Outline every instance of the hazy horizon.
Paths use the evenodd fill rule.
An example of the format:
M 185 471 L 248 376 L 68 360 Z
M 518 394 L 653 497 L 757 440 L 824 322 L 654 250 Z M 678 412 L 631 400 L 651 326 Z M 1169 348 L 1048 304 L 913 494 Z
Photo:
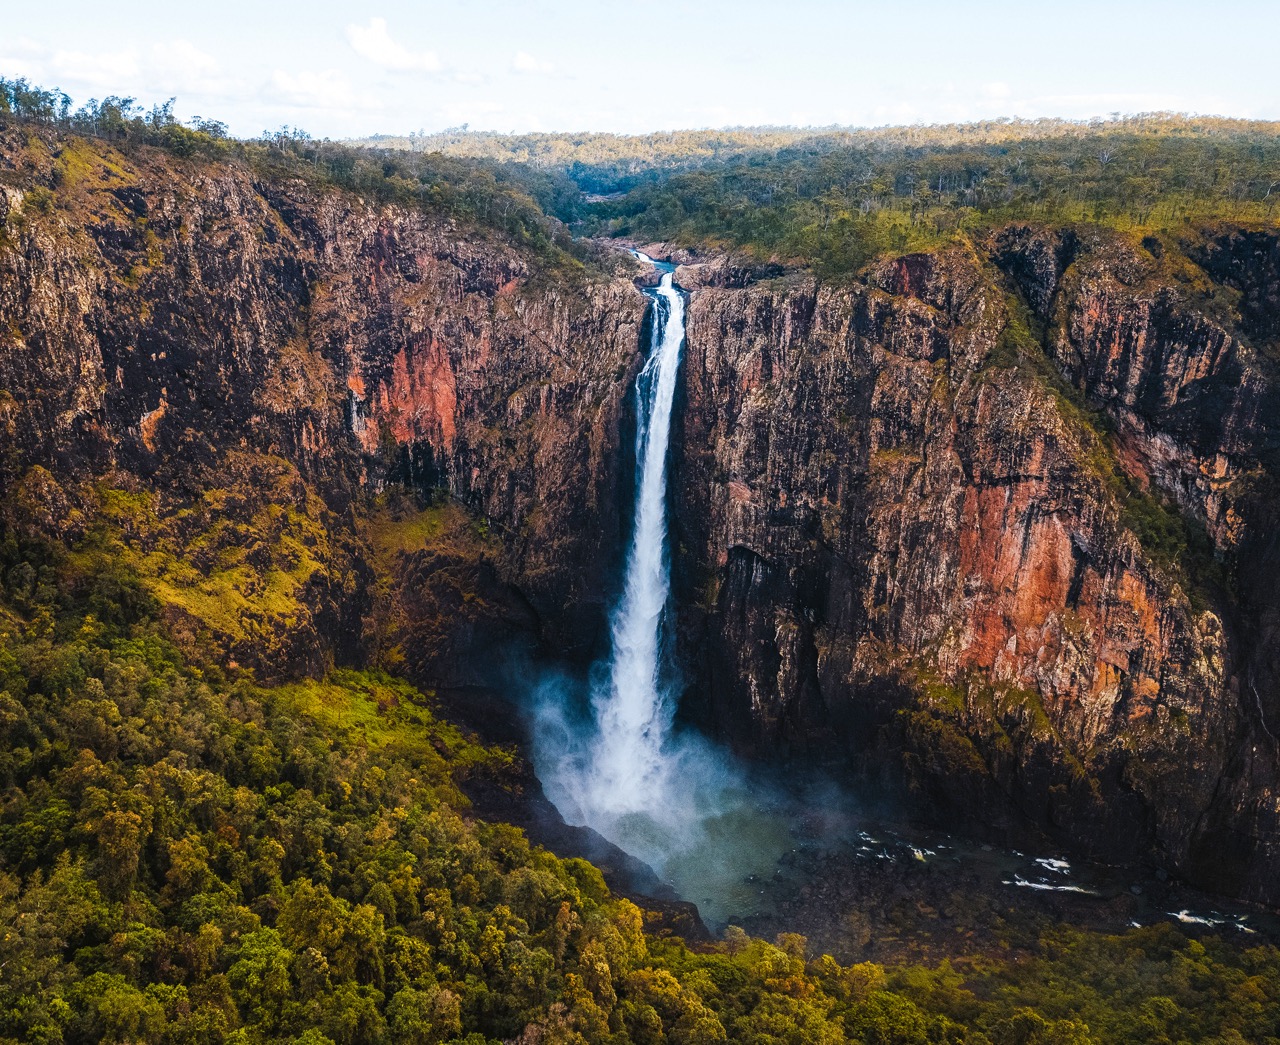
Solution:
M 1210 22 L 1194 4 L 1085 3 L 1064 14 L 989 1 L 963 9 L 928 1 L 908 20 L 875 4 L 798 0 L 781 15 L 773 4 L 712 2 L 677 11 L 639 4 L 592 5 L 580 0 L 471 4 L 455 0 L 418 5 L 396 0 L 368 9 L 333 3 L 260 6 L 229 0 L 214 20 L 204 12 L 144 1 L 129 20 L 104 24 L 82 0 L 51 9 L 12 11 L 0 47 L 0 74 L 64 90 L 78 103 L 112 94 L 133 96 L 146 106 L 175 96 L 177 116 L 219 119 L 241 138 L 291 124 L 319 137 L 351 138 L 470 127 L 474 131 L 643 134 L 676 130 L 760 127 L 854 128 L 1038 118 L 1080 120 L 1156 110 L 1249 119 L 1280 119 L 1280 76 L 1267 53 L 1267 35 L 1248 28 L 1266 24 L 1269 4 L 1252 0 L 1221 5 Z M 1204 59 L 1230 52 L 1228 64 Z

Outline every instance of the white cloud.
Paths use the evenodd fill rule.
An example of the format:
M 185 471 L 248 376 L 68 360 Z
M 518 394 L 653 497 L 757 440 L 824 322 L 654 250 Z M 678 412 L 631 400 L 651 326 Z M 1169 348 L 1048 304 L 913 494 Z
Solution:
M 524 73 L 548 73 L 554 71 L 554 66 L 550 63 L 539 60 L 532 55 L 525 51 L 517 51 L 512 60 L 512 69 L 517 72 Z
M 291 73 L 278 69 L 272 73 L 271 84 L 277 97 L 286 104 L 302 108 L 327 109 L 344 109 L 368 107 L 368 99 L 357 95 L 347 77 L 335 70 L 306 71 Z
M 147 89 L 183 99 L 195 95 L 202 96 L 233 97 L 243 89 L 233 78 L 224 73 L 218 60 L 186 40 L 178 39 L 154 43 L 148 50 L 144 65 L 144 81 Z
M 21 37 L 0 52 L 0 65 L 10 76 L 25 76 L 42 86 L 64 88 L 81 103 L 90 95 L 116 94 L 183 95 L 200 92 L 229 92 L 231 84 L 219 75 L 219 62 L 186 40 L 156 41 L 143 50 L 135 49 L 97 52 L 47 48 Z
M 411 51 L 389 35 L 386 19 L 375 17 L 370 19 L 369 26 L 347 25 L 346 36 L 351 46 L 361 56 L 384 68 L 397 71 L 437 72 L 443 67 L 434 51 Z
M 219 64 L 216 59 L 186 40 L 177 39 L 171 41 L 154 43 L 150 48 L 148 65 L 150 69 L 163 73 L 178 72 L 192 77 L 207 76 L 217 72 Z
M 23 78 L 42 87 L 49 88 L 61 86 L 55 83 L 50 67 L 50 54 L 47 48 L 26 37 L 17 37 L 0 41 L 0 69 L 6 77 L 16 79 Z
M 58 50 L 52 56 L 49 66 L 54 77 L 93 87 L 100 87 L 113 92 L 124 90 L 127 81 L 132 81 L 138 76 L 140 69 L 137 52 L 133 51 L 90 53 L 78 51 Z

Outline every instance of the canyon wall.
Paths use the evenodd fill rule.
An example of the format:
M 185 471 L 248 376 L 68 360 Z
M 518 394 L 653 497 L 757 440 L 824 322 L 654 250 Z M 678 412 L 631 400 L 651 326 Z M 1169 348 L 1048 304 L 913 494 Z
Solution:
M 1277 438 L 1273 365 L 1240 317 L 1270 283 L 1233 274 L 1240 291 L 1188 260 L 1242 250 L 1239 232 L 1205 233 L 1183 252 L 1105 232 L 1009 227 L 980 245 L 888 260 L 854 287 L 823 287 L 802 276 L 737 287 L 709 283 L 692 296 L 676 489 L 679 557 L 691 717 L 748 750 L 827 758 L 881 793 L 914 791 L 939 822 L 1016 835 L 1031 826 L 1105 860 L 1144 857 L 1227 890 L 1275 900 L 1276 818 L 1274 500 L 1269 490 Z
M 450 497 L 481 519 L 498 539 L 478 542 L 495 561 L 478 571 L 447 547 L 434 549 L 428 567 L 451 566 L 484 588 L 435 601 L 447 611 L 486 602 L 489 633 L 523 632 L 570 653 L 597 634 L 621 539 L 619 438 L 646 302 L 629 280 L 592 275 L 564 259 L 556 267 L 494 233 L 295 180 L 266 179 L 240 164 L 187 163 L 157 151 L 124 156 L 96 142 L 43 140 L 14 131 L 0 143 L 4 243 L 0 253 L 0 419 L 10 450 L 7 479 L 34 525 L 73 540 L 104 519 L 184 628 L 212 639 L 233 661 L 272 676 L 322 668 L 327 659 L 360 657 L 371 594 L 369 543 L 413 510 L 367 525 L 380 491 L 400 486 Z M 468 681 L 484 671 L 434 659 L 444 681 Z M 421 585 L 424 563 L 401 564 Z
M 1036 833 L 1104 859 L 1151 859 L 1202 884 L 1276 903 L 1280 578 L 1276 353 L 1278 236 L 1267 229 L 1188 229 L 1183 240 L 1015 225 L 971 245 L 891 259 L 841 286 L 773 268 L 711 261 L 681 269 L 691 294 L 672 463 L 673 547 L 687 716 L 755 757 L 825 762 L 868 795 L 900 795 L 912 814 L 1012 838 Z M 491 684 L 510 646 L 585 662 L 599 649 L 629 517 L 630 392 L 644 343 L 645 301 L 624 265 L 618 276 L 515 246 L 500 233 L 247 168 L 4 131 L 0 149 L 0 466 L 7 537 L 58 541 L 72 556 L 114 556 L 140 576 L 179 640 L 265 678 L 321 672 L 332 662 L 375 662 L 441 688 Z

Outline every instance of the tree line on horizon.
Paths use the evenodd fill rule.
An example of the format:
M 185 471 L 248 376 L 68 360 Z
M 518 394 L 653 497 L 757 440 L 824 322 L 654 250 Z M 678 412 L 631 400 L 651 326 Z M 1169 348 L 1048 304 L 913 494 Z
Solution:
M 1280 136 L 1280 122 L 1168 112 L 1149 112 L 1079 120 L 1060 118 L 1027 119 L 1012 117 L 959 123 L 892 125 L 877 127 L 748 126 L 674 130 L 635 134 L 604 132 L 504 132 L 470 129 L 465 125 L 435 132 L 417 131 L 406 135 L 380 134 L 347 140 L 351 144 L 372 148 L 441 153 L 461 157 L 523 163 L 542 170 L 613 170 L 618 177 L 650 170 L 679 171 L 744 156 L 769 157 L 788 150 L 817 155 L 854 147 L 903 148 L 936 148 L 1003 144 L 1057 138 L 1089 138 L 1131 135 L 1225 139 Z
M 550 202 L 554 213 L 581 235 L 624 236 L 746 252 L 811 267 L 821 275 L 842 278 L 885 252 L 920 249 L 1012 219 L 1100 223 L 1127 230 L 1159 231 L 1197 220 L 1273 221 L 1280 203 L 1280 122 L 1158 112 L 1080 121 L 1003 119 L 956 124 L 859 129 L 764 127 L 674 131 L 639 135 L 596 133 L 505 134 L 456 128 L 437 133 L 365 138 L 363 147 L 503 162 L 542 173 L 559 186 Z
M 74 108 L 65 93 L 0 78 L 0 122 L 14 119 L 111 141 L 123 147 L 149 144 L 184 157 L 237 158 L 275 175 L 304 177 L 383 201 L 424 208 L 481 227 L 493 228 L 553 262 L 600 263 L 583 239 L 624 236 L 733 250 L 808 267 L 825 278 L 844 278 L 886 252 L 921 249 L 1010 220 L 1102 223 L 1128 230 L 1161 231 L 1195 220 L 1273 221 L 1280 202 L 1280 122 L 1150 112 L 1095 120 L 990 120 L 973 123 L 864 129 L 759 127 L 620 135 L 594 132 L 510 134 L 454 128 L 437 133 L 333 142 L 287 126 L 254 139 L 229 138 L 222 122 L 199 118 L 184 125 L 173 116 L 173 100 L 146 110 L 130 98 L 112 96 Z
M 517 165 L 431 154 L 388 150 L 374 151 L 311 136 L 300 128 L 285 126 L 252 139 L 232 138 L 223 122 L 198 116 L 184 125 L 174 114 L 175 98 L 147 109 L 130 97 L 114 95 L 88 101 L 76 109 L 65 92 L 0 77 L 0 130 L 9 123 L 39 128 L 54 137 L 73 135 L 102 140 L 121 150 L 154 147 L 184 159 L 243 162 L 269 178 L 302 178 L 320 187 L 331 186 L 351 191 L 374 201 L 421 209 L 479 229 L 494 230 L 553 266 L 575 270 L 592 254 L 575 244 L 553 213 L 566 208 L 558 197 L 568 191 L 567 184 Z

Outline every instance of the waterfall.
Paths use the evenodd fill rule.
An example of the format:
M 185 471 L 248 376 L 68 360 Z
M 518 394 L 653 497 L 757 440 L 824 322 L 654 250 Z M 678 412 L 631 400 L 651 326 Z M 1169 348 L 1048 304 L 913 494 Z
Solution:
M 637 380 L 637 426 L 635 449 L 637 484 L 632 537 L 627 557 L 623 594 L 610 622 L 612 645 L 608 684 L 592 695 L 600 738 L 592 754 L 591 804 L 607 817 L 640 812 L 666 790 L 664 776 L 670 765 L 664 755 L 673 709 L 664 685 L 662 630 L 670 589 L 666 517 L 667 455 L 678 368 L 684 337 L 684 299 L 673 283 L 673 271 L 664 271 L 654 297 L 655 307 L 650 354 Z
M 647 358 L 636 381 L 636 496 L 622 592 L 610 618 L 610 657 L 593 671 L 588 693 L 589 717 L 583 716 L 571 678 L 543 679 L 535 695 L 534 748 L 536 768 L 547 794 L 568 822 L 588 826 L 649 864 L 713 919 L 725 918 L 730 910 L 748 911 L 757 897 L 752 875 L 772 871 L 777 856 L 791 844 L 786 822 L 758 815 L 767 794 L 745 778 L 727 754 L 694 733 L 674 731 L 674 672 L 665 654 L 670 633 L 670 567 L 666 507 L 668 450 L 677 379 L 685 337 L 684 297 L 673 281 L 674 266 L 654 261 L 662 276 L 653 292 L 652 336 Z
M 678 371 L 684 338 L 684 297 L 673 281 L 674 267 L 636 252 L 638 259 L 654 264 L 661 273 L 660 284 L 649 293 L 653 301 L 650 349 L 636 381 L 636 496 L 622 592 L 610 618 L 611 649 L 607 663 L 597 665 L 589 688 L 590 722 L 575 721 L 560 685 L 553 685 L 554 697 L 540 701 L 535 729 L 535 758 L 548 794 L 569 822 L 589 825 L 620 845 L 660 866 L 672 840 L 701 815 L 687 799 L 690 743 L 676 741 L 672 735 L 672 673 L 664 655 L 670 585 L 666 516 L 667 458 Z

